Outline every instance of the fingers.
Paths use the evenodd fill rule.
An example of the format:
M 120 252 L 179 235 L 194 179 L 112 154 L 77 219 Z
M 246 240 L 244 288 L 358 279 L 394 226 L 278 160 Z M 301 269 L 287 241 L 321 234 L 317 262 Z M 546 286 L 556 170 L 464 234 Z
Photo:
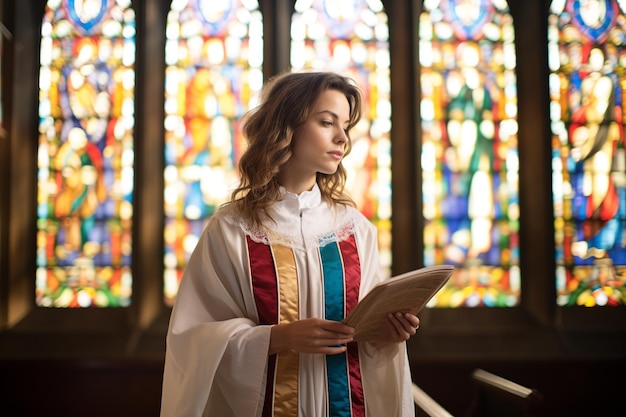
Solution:
M 335 354 L 346 351 L 345 345 L 353 341 L 354 329 L 341 323 L 317 318 L 311 318 L 274 326 L 278 328 L 276 333 L 285 332 L 285 338 L 277 340 L 286 340 L 286 343 L 280 345 L 276 342 L 276 348 L 269 350 L 274 353 L 286 348 L 290 348 L 300 352 L 312 353 Z
M 409 325 L 417 330 L 419 327 L 420 321 L 418 317 L 412 314 L 406 313 L 405 312 L 405 316 L 406 320 L 411 324 Z
M 326 331 L 335 333 L 338 335 L 342 335 L 348 337 L 352 336 L 356 330 L 354 328 L 346 325 L 340 322 L 319 319 L 320 323 L 319 322 L 320 328 Z
M 333 355 L 345 352 L 347 350 L 347 346 L 343 345 L 341 346 L 329 346 L 320 348 L 316 351 L 312 353 L 318 353 L 328 355 Z
M 388 317 L 397 334 L 400 339 L 407 340 L 413 335 L 415 335 L 419 326 L 419 318 L 413 314 L 407 313 L 402 313 L 398 312 L 390 315 Z
M 314 348 L 336 347 L 344 345 L 353 341 L 353 339 L 350 335 L 350 337 L 335 337 L 315 338 L 311 340 L 309 344 Z
M 392 325 L 395 330 L 397 336 L 402 340 L 407 340 L 411 335 L 404 325 L 403 325 L 401 313 L 397 313 L 388 315 L 388 319 Z
M 320 329 L 320 333 L 317 338 L 313 341 L 322 351 L 318 353 L 335 354 L 345 351 L 345 345 L 353 341 L 354 328 L 342 324 L 338 322 L 324 322 L 324 326 Z
M 418 330 L 420 321 L 418 317 L 412 314 L 408 313 L 398 313 L 394 313 L 400 323 L 401 323 L 404 329 L 408 331 L 411 329 Z

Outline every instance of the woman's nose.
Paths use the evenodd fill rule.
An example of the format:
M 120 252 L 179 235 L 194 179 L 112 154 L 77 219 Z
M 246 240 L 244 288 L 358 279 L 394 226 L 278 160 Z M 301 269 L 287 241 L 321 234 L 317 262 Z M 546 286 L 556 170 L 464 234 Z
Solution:
M 340 129 L 335 138 L 336 142 L 341 143 L 345 143 L 349 140 L 347 131 L 342 129 Z

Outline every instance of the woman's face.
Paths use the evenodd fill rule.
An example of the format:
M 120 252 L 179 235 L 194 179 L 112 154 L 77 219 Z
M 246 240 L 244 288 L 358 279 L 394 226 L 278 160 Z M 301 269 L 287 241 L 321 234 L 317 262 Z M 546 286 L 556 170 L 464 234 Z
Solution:
M 335 90 L 326 90 L 318 97 L 306 122 L 296 130 L 293 138 L 292 155 L 279 177 L 281 184 L 289 191 L 297 193 L 311 189 L 315 182 L 317 172 L 329 175 L 335 173 L 344 155 L 348 141 L 347 131 L 350 115 L 350 108 L 347 98 L 342 92 Z

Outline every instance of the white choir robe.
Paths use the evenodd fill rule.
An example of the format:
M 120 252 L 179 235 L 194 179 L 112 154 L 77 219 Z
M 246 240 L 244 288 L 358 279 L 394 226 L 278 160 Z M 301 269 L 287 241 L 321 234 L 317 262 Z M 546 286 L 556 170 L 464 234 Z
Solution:
M 405 343 L 391 344 L 379 349 L 369 342 L 351 342 L 346 353 L 335 355 L 300 353 L 290 350 L 269 356 L 270 329 L 273 324 L 314 317 L 340 320 L 372 287 L 383 279 L 379 262 L 376 228 L 356 209 L 342 206 L 333 208 L 323 201 L 318 186 L 297 196 L 283 190 L 283 199 L 271 207 L 270 214 L 276 223 L 265 223 L 272 232 L 263 232 L 248 226 L 234 214 L 230 205 L 219 209 L 210 220 L 187 265 L 171 315 L 168 331 L 160 417 L 271 417 L 414 417 L 410 371 Z

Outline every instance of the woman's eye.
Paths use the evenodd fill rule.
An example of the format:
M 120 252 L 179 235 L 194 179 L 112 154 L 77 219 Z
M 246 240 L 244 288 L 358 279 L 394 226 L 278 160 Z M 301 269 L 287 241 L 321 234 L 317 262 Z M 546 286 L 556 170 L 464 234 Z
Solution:
M 332 126 L 333 122 L 332 124 L 332 121 L 329 121 L 325 120 L 321 122 L 323 123 L 322 124 L 325 126 Z

